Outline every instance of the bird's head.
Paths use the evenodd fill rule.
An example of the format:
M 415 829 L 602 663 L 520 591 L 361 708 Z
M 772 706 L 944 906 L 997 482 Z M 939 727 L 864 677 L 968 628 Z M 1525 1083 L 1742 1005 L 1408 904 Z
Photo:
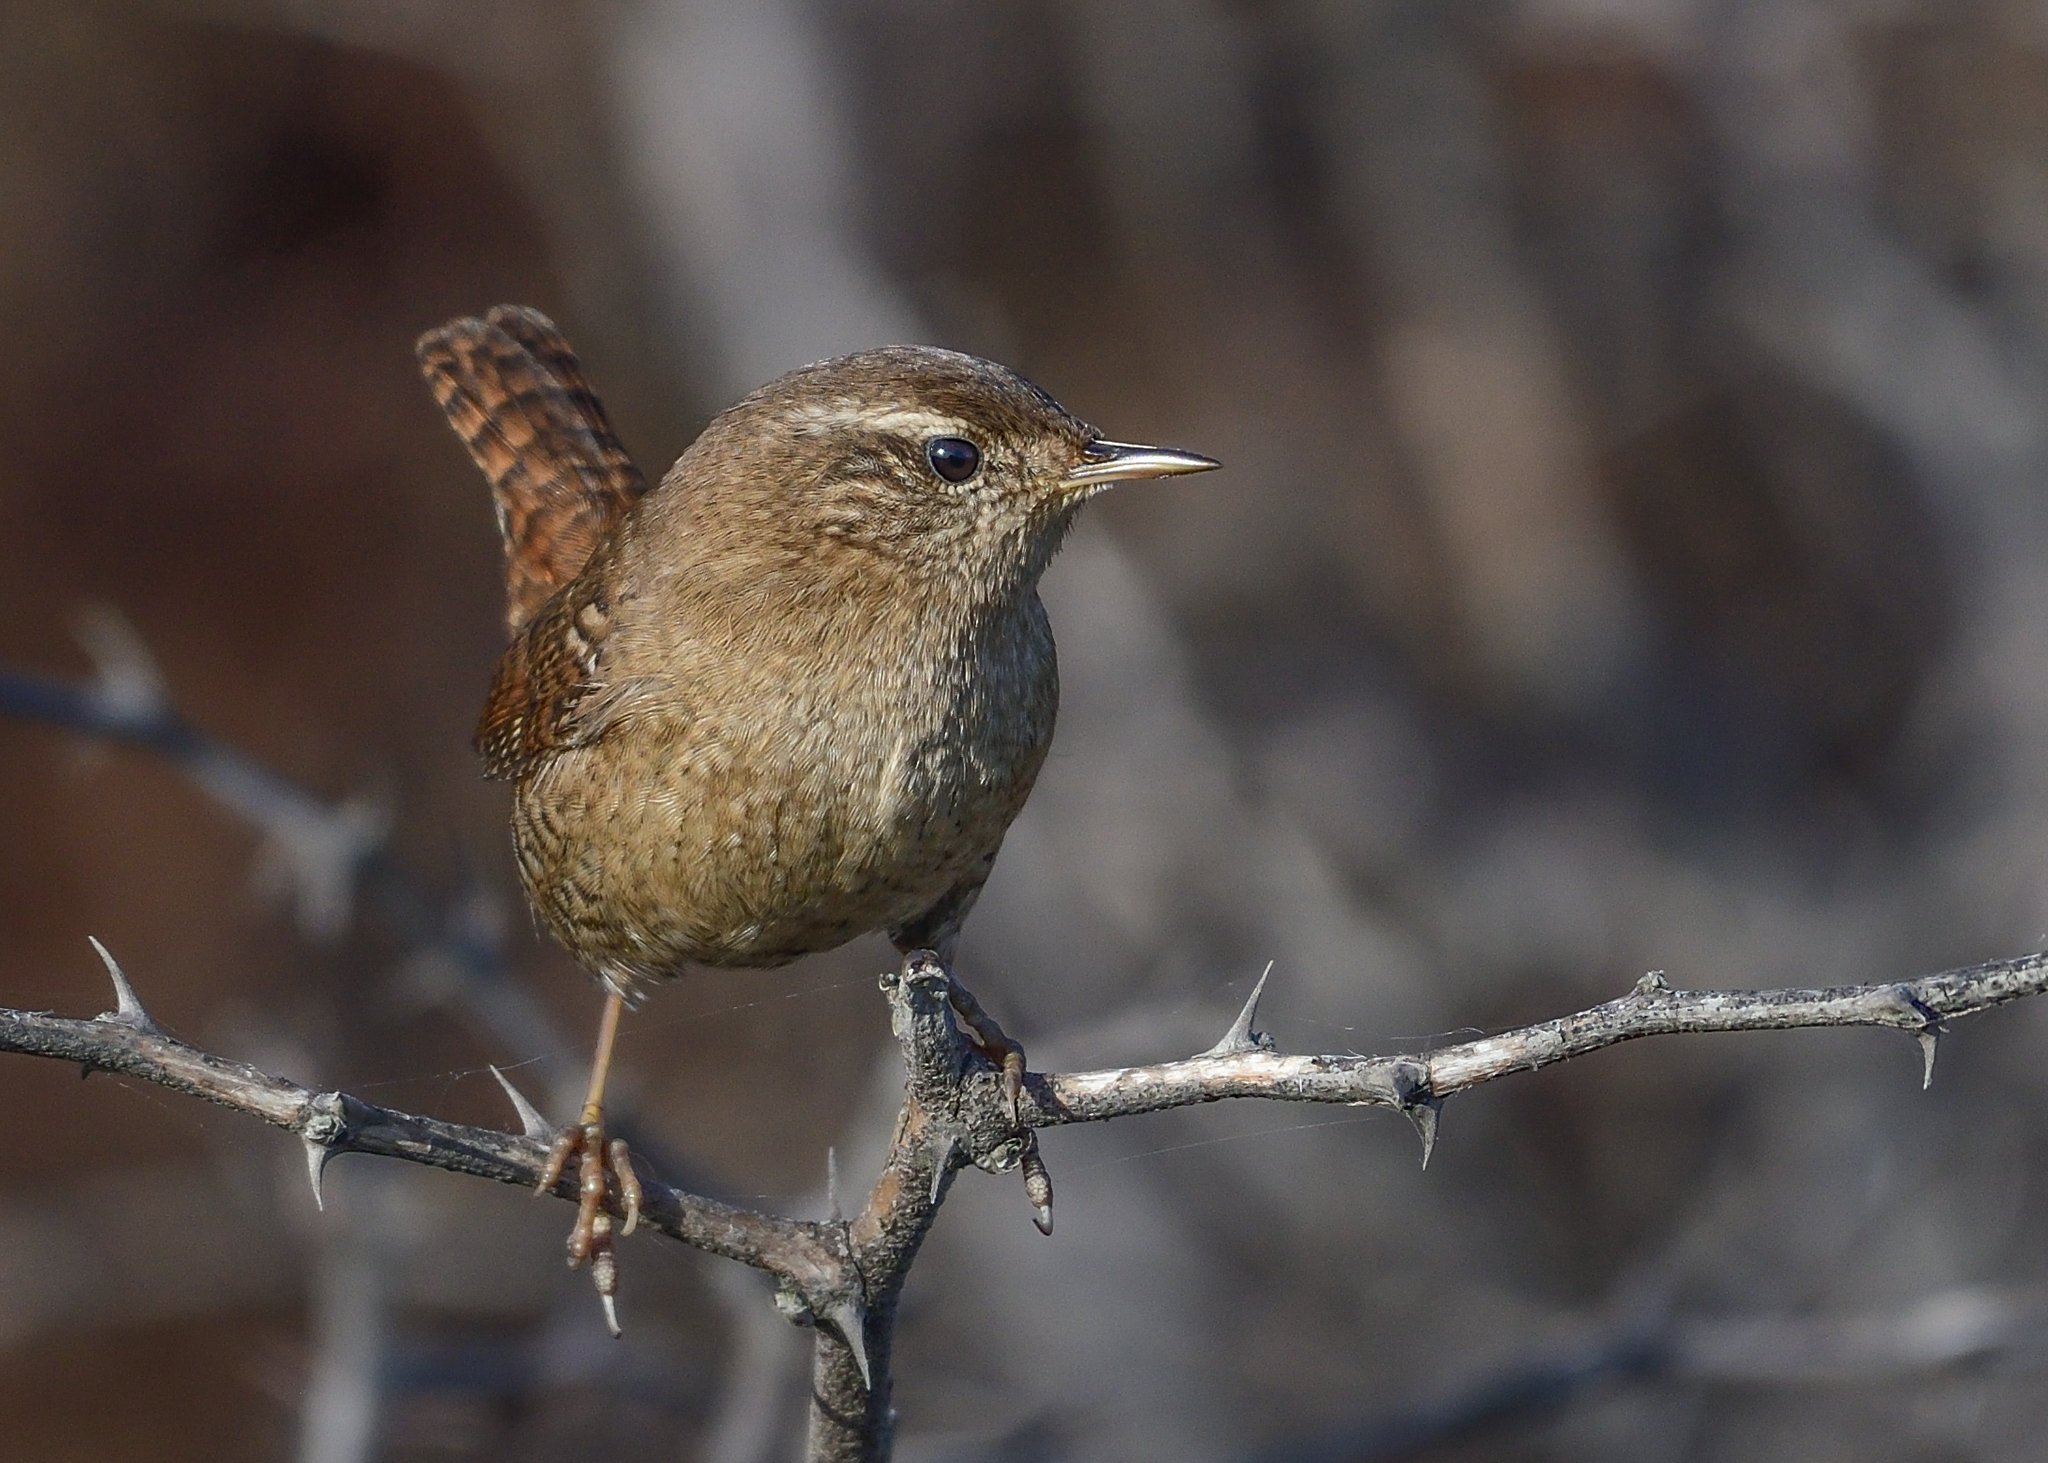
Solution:
M 834 546 L 915 569 L 984 574 L 1001 580 L 1036 579 L 1081 503 L 1119 481 L 1205 471 L 1220 464 L 1194 453 L 1107 441 L 1037 387 L 1004 366 L 961 353 L 926 347 L 900 346 L 870 350 L 801 368 L 765 385 L 720 415 L 678 463 L 669 483 L 682 494 L 712 493 L 728 501 L 698 503 L 726 521 L 719 526 L 763 535 L 800 554 L 830 553 Z

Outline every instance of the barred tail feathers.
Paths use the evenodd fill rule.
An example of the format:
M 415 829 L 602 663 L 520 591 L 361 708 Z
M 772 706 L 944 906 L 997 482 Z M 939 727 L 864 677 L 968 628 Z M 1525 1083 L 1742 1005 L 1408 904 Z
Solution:
M 628 507 L 648 490 L 646 481 L 627 455 L 567 340 L 546 316 L 528 307 L 502 305 L 483 318 L 460 318 L 420 336 L 416 349 L 423 375 L 460 439 L 491 484 L 506 555 L 509 626 L 515 633 L 565 584 L 576 577 Z

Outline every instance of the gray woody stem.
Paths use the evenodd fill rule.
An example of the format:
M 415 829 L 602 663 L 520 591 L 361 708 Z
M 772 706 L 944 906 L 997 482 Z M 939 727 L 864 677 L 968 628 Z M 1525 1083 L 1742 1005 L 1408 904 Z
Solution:
M 1443 1098 L 1484 1082 L 1648 1035 L 1865 1025 L 1901 1030 L 1920 1040 L 1928 1078 L 1942 1022 L 2048 989 L 2048 953 L 2036 953 L 1896 983 L 1780 991 L 1679 991 L 1652 974 L 1623 997 L 1569 1016 L 1421 1054 L 1376 1057 L 1281 1055 L 1255 1027 L 1258 991 L 1215 1048 L 1181 1061 L 1092 1072 L 1032 1075 L 1016 1120 L 1005 1113 L 999 1076 L 958 1031 L 948 1008 L 949 977 L 936 959 L 920 951 L 881 979 L 906 1065 L 906 1096 L 884 1166 L 859 1214 L 822 1223 L 785 1219 L 648 1182 L 645 1223 L 675 1240 L 764 1270 L 778 1279 L 778 1308 L 818 1330 L 810 1440 L 813 1460 L 887 1458 L 893 1430 L 890 1364 L 898 1298 L 957 1170 L 1024 1168 L 1031 1202 L 1049 1215 L 1050 1193 L 1036 1157 L 1036 1129 L 1241 1097 L 1390 1106 L 1416 1119 L 1428 1151 Z M 146 1080 L 259 1117 L 303 1140 L 316 1193 L 326 1160 L 341 1152 L 373 1153 L 531 1187 L 538 1180 L 546 1145 L 532 1136 L 459 1125 L 379 1107 L 337 1091 L 322 1092 L 197 1050 L 162 1031 L 108 956 L 116 990 L 116 1010 L 88 1021 L 0 1008 L 0 1050 L 51 1057 Z M 566 1177 L 555 1192 L 572 1198 L 575 1185 Z

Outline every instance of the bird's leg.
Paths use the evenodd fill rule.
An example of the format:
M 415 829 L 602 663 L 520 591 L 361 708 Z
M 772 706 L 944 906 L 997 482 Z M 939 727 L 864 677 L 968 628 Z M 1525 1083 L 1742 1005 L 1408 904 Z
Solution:
M 1024 1051 L 982 1007 L 973 995 L 954 975 L 948 962 L 946 966 L 948 981 L 948 999 L 964 1031 L 1000 1071 L 1006 1116 L 1013 1122 L 1017 1120 L 1026 1066 Z
M 603 1097 L 624 1000 L 616 991 L 607 993 L 586 1101 L 577 1124 L 562 1130 L 552 1145 L 536 1189 L 539 1194 L 551 1193 L 575 1155 L 579 1166 L 579 1200 L 576 1218 L 567 1241 L 568 1264 L 574 1269 L 589 1264 L 612 1334 L 619 1334 L 614 1297 L 616 1292 L 616 1260 L 613 1253 L 614 1223 L 605 1205 L 608 1189 L 615 1180 L 623 1222 L 615 1232 L 629 1235 L 637 1225 L 644 1195 L 624 1139 L 607 1139 L 603 1123 Z
M 1049 1237 L 1053 1227 L 1053 1192 L 1049 1173 L 1039 1151 L 1036 1131 L 1022 1126 L 1019 1111 L 1026 1065 L 1024 1049 L 1010 1038 L 953 973 L 949 959 L 939 953 L 939 962 L 947 977 L 947 999 L 961 1030 L 999 1069 L 1005 1114 L 1017 1129 L 1021 1143 L 1018 1159 L 1036 1227 Z

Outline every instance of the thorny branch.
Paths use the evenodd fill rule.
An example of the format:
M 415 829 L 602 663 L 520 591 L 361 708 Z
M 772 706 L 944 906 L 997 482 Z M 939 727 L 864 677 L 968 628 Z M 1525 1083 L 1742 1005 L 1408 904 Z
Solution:
M 1515 1071 L 1532 1070 L 1628 1040 L 1654 1035 L 1870 1025 L 1914 1034 L 1923 1055 L 1923 1087 L 1931 1082 L 1941 1022 L 2043 990 L 2048 955 L 2034 954 L 1893 984 L 1761 991 L 1685 991 L 1672 989 L 1659 971 L 1646 976 L 1624 997 L 1566 1017 L 1413 1056 L 1308 1056 L 1279 1054 L 1249 1028 L 1261 992 L 1256 988 L 1243 1016 L 1216 1049 L 1182 1061 L 1080 1074 L 1042 1076 L 1026 1083 L 1033 1127 L 1100 1120 L 1232 1097 L 1386 1105 L 1406 1111 L 1422 1131 L 1425 1165 L 1434 1142 L 1436 1112 L 1445 1097 Z
M 1243 1097 L 1388 1106 L 1417 1119 L 1428 1155 L 1440 1103 L 1454 1092 L 1643 1036 L 1827 1026 L 1869 1026 L 1903 1030 L 1921 1040 L 1931 1077 L 1933 1045 L 1945 1021 L 2048 989 L 2048 951 L 1894 983 L 1779 991 L 1680 991 L 1652 974 L 1621 998 L 1572 1015 L 1423 1053 L 1372 1057 L 1282 1055 L 1254 1028 L 1258 991 L 1217 1048 L 1179 1061 L 1082 1073 L 1032 1075 L 1016 1121 L 1005 1112 L 999 1074 L 956 1028 L 948 1003 L 950 978 L 934 957 L 919 952 L 881 980 L 907 1068 L 906 1095 L 883 1169 L 858 1214 L 826 1223 L 786 1219 L 648 1182 L 645 1223 L 675 1240 L 762 1269 L 778 1280 L 777 1305 L 793 1319 L 818 1327 L 811 1456 L 823 1459 L 887 1457 L 891 1427 L 889 1363 L 897 1300 L 954 1175 L 969 1164 L 993 1171 L 1019 1167 L 1042 1184 L 1035 1129 Z M 335 1090 L 323 1092 L 195 1049 L 158 1028 L 111 957 L 105 958 L 117 992 L 115 1010 L 90 1020 L 0 1009 L 0 1050 L 51 1057 L 152 1082 L 253 1115 L 301 1138 L 317 1194 L 321 1171 L 337 1152 L 372 1153 L 531 1187 L 545 1159 L 546 1124 L 515 1094 L 522 1133 L 469 1127 L 380 1107 Z M 1051 1205 L 1049 1189 L 1030 1193 L 1034 1207 Z M 571 1198 L 575 1185 L 565 1178 L 554 1192 Z
M 1035 1222 L 1050 1232 L 1053 1194 L 1036 1131 L 1239 1097 L 1393 1107 L 1416 1122 L 1427 1164 L 1444 1099 L 1469 1087 L 1648 1035 L 1867 1025 L 1904 1031 L 1919 1040 L 1929 1081 L 1943 1022 L 2048 989 L 2048 951 L 1894 983 L 1769 991 L 1679 991 L 1652 973 L 1621 998 L 1561 1018 L 1420 1053 L 1381 1056 L 1282 1054 L 1256 1024 L 1265 976 L 1216 1046 L 1182 1060 L 1077 1073 L 1029 1075 L 1017 1113 L 1006 1109 L 1000 1076 L 954 1022 L 951 977 L 933 956 L 918 952 L 881 980 L 906 1068 L 905 1098 L 883 1168 L 858 1213 L 821 1222 L 781 1218 L 647 1180 L 644 1224 L 682 1243 L 761 1269 L 777 1280 L 777 1308 L 817 1331 L 810 1446 L 813 1459 L 886 1458 L 893 1428 L 890 1357 L 900 1292 L 956 1174 L 969 1165 L 995 1172 L 1021 1167 Z M 324 1167 L 339 1152 L 374 1153 L 532 1188 L 542 1171 L 551 1125 L 499 1074 L 520 1121 L 519 1134 L 453 1124 L 374 1105 L 339 1091 L 321 1091 L 201 1051 L 169 1035 L 152 1020 L 115 960 L 101 949 L 115 988 L 115 1010 L 88 1021 L 0 1008 L 0 1050 L 52 1057 L 138 1078 L 248 1113 L 300 1137 L 317 1200 Z M 111 664 L 95 687 L 77 688 L 0 673 L 0 710 L 159 750 L 263 827 L 302 825 L 335 843 L 335 810 L 196 732 L 169 707 L 155 682 Z M 376 842 L 339 839 L 343 881 L 376 871 Z M 564 1178 L 554 1192 L 573 1198 L 574 1179 Z M 422 925 L 418 904 L 400 900 Z

